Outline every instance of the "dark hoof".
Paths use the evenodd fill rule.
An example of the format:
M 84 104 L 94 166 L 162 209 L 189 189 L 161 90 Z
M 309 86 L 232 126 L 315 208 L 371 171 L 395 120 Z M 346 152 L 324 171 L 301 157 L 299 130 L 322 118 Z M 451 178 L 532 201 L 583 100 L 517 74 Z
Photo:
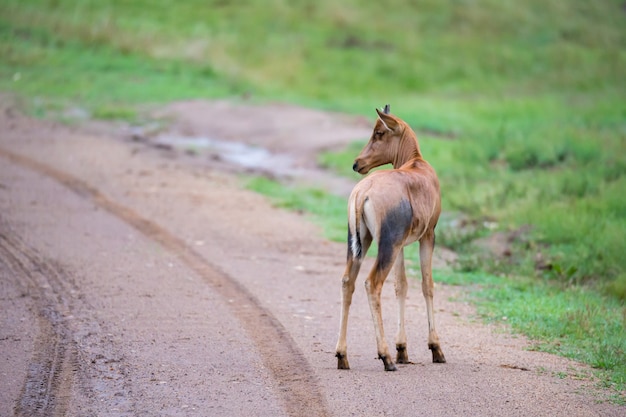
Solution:
M 444 355 L 439 345 L 430 345 L 429 343 L 429 349 L 430 349 L 432 353 L 433 363 L 446 363 L 446 360 Z
M 385 369 L 385 371 L 395 371 L 398 369 L 397 368 L 393 362 L 386 356 L 382 355 L 379 355 L 379 359 L 380 359 L 383 361 Z
M 397 354 L 396 359 L 396 363 L 401 364 L 407 364 L 411 362 L 409 362 L 407 350 L 405 345 L 398 345 L 396 346 Z
M 336 353 L 335 357 L 336 356 L 338 360 L 337 363 L 337 369 L 350 369 L 349 364 L 347 359 L 347 355 L 339 354 L 341 353 Z

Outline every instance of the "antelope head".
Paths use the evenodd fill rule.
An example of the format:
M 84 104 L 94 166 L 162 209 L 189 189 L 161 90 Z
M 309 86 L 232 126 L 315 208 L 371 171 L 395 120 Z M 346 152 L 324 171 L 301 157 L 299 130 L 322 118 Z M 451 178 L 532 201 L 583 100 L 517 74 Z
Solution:
M 353 166 L 354 171 L 364 175 L 374 168 L 389 163 L 394 163 L 398 154 L 399 144 L 403 134 L 402 123 L 394 116 L 389 113 L 389 105 L 387 104 L 382 112 L 378 109 L 376 109 L 378 117 L 370 139 L 355 160 Z

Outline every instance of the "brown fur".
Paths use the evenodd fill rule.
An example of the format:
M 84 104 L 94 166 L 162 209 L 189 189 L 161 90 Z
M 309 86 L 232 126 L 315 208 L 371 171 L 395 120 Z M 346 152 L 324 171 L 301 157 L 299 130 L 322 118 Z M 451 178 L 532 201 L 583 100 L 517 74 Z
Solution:
M 404 322 L 404 307 L 408 286 L 404 266 L 404 246 L 416 241 L 420 241 L 420 262 L 422 274 L 422 289 L 426 302 L 429 328 L 428 345 L 432 352 L 434 362 L 446 362 L 440 347 L 434 321 L 432 269 L 431 265 L 435 239 L 435 229 L 441 210 L 439 183 L 436 173 L 427 161 L 423 159 L 415 133 L 404 121 L 388 113 L 388 106 L 383 113 L 376 109 L 379 116 L 369 142 L 354 161 L 353 170 L 366 175 L 372 168 L 389 163 L 393 164 L 393 169 L 377 171 L 366 177 L 355 186 L 349 199 L 348 210 L 349 228 L 348 259 L 342 282 L 342 313 L 339 338 L 336 349 L 339 369 L 348 369 L 346 333 L 348 315 L 356 278 L 362 261 L 372 241 L 377 241 L 379 252 L 375 264 L 365 283 L 376 334 L 378 354 L 386 370 L 396 370 L 396 365 L 391 360 L 383 329 L 380 301 L 382 286 L 389 273 L 394 270 L 396 294 L 399 303 L 398 316 L 398 332 L 396 336 L 397 359 L 398 363 L 408 363 Z

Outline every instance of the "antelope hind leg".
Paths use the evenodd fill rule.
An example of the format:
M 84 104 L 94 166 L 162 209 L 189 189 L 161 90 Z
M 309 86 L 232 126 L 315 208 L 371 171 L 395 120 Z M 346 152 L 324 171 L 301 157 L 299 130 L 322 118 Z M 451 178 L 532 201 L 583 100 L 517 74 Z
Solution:
M 338 341 L 336 347 L 337 369 L 350 369 L 349 363 L 347 357 L 347 328 L 349 311 L 355 286 L 355 282 L 361 265 L 361 260 L 353 257 L 348 248 L 348 258 L 345 272 L 342 281 L 342 302 L 340 326 Z M 366 250 L 369 242 L 365 241 L 365 248 Z
M 379 359 L 383 360 L 385 371 L 396 371 L 397 369 L 390 356 L 384 333 L 380 302 L 382 285 L 384 280 L 376 280 L 377 276 L 380 272 L 375 270 L 378 268 L 375 265 L 366 282 L 366 289 L 375 330 L 378 354 Z M 381 274 L 383 278 L 388 271 L 388 270 Z
M 405 328 L 405 308 L 408 286 L 405 269 L 404 260 L 404 249 L 401 249 L 394 264 L 393 272 L 395 276 L 395 293 L 398 304 L 398 329 L 396 337 L 396 363 L 401 364 L 410 364 L 407 350 L 407 340 Z
M 434 286 L 431 267 L 432 263 L 432 258 L 435 236 L 434 238 L 434 231 L 424 237 L 420 242 L 420 260 L 422 276 L 422 289 L 426 304 L 427 311 L 429 332 L 428 341 L 428 347 L 432 353 L 433 363 L 445 363 L 446 359 L 441 349 L 435 325 L 433 300 L 434 296 Z

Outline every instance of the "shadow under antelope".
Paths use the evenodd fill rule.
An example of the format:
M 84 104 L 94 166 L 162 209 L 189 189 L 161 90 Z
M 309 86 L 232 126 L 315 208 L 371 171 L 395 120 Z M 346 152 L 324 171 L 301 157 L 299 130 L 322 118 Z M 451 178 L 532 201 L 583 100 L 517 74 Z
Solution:
M 408 363 L 407 345 L 404 314 L 408 286 L 404 264 L 404 246 L 419 240 L 419 248 L 423 293 L 426 303 L 429 330 L 428 344 L 434 363 L 446 362 L 435 327 L 433 301 L 433 283 L 431 263 L 435 241 L 435 229 L 441 210 L 439 183 L 436 173 L 429 163 L 423 159 L 415 133 L 404 121 L 389 113 L 389 104 L 382 112 L 377 109 L 378 117 L 370 140 L 355 160 L 353 170 L 364 175 L 373 168 L 389 163 L 393 164 L 393 169 L 377 171 L 361 180 L 354 188 L 348 201 L 348 244 L 347 263 L 342 282 L 342 306 L 339 339 L 336 348 L 339 369 L 349 369 L 346 338 L 348 315 L 357 276 L 364 257 L 372 242 L 377 241 L 378 255 L 365 283 L 369 303 L 375 330 L 378 354 L 386 371 L 393 371 L 397 369 L 390 356 L 384 333 L 381 309 L 381 292 L 383 284 L 389 273 L 393 270 L 395 279 L 395 291 L 398 302 L 398 329 L 396 337 L 397 363 Z

